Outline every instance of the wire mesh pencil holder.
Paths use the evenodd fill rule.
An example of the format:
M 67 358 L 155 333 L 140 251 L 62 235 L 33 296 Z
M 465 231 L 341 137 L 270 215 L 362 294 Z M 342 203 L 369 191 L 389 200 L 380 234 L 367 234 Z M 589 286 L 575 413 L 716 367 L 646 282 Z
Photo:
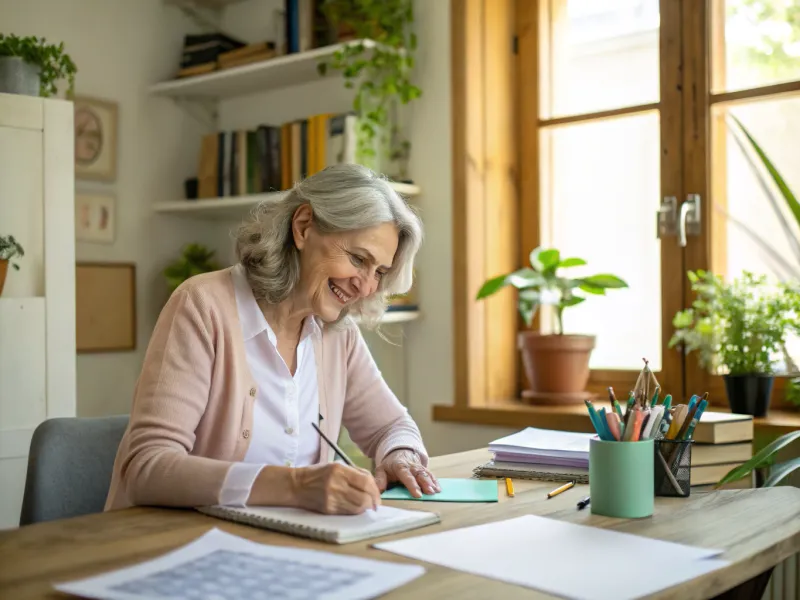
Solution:
M 681 497 L 689 497 L 691 488 L 691 453 L 693 440 L 681 440 L 657 439 L 654 444 L 654 492 L 656 496 Z

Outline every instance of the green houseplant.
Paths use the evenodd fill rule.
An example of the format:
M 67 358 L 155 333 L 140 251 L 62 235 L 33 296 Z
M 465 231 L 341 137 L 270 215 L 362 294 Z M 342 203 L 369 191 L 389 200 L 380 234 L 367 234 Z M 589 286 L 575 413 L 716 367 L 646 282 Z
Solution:
M 204 273 L 218 270 L 220 267 L 213 259 L 215 251 L 208 249 L 201 244 L 191 243 L 184 247 L 180 257 L 164 269 L 164 273 L 170 292 L 172 292 L 183 282 L 193 276 Z
M 15 262 L 9 262 L 14 258 L 18 256 L 23 258 L 24 254 L 24 249 L 16 240 L 12 234 L 7 236 L 0 236 L 0 294 L 2 294 L 7 274 L 9 263 L 16 271 L 21 267 Z
M 411 30 L 414 20 L 412 0 L 325 0 L 322 9 L 332 28 L 349 30 L 357 40 L 347 44 L 318 64 L 318 71 L 323 76 L 330 70 L 341 71 L 346 89 L 354 89 L 353 110 L 358 117 L 356 161 L 379 171 L 381 159 L 387 157 L 399 165 L 398 180 L 407 180 L 406 166 L 410 150 L 410 142 L 402 136 L 398 121 L 399 105 L 405 105 L 421 96 L 421 90 L 410 81 L 417 41 L 415 33 Z M 374 44 L 363 42 L 370 39 Z
M 0 92 L 36 95 L 47 97 L 58 94 L 57 81 L 65 78 L 68 83 L 67 96 L 72 97 L 77 69 L 69 55 L 65 53 L 63 41 L 57 45 L 46 43 L 46 39 L 32 36 L 20 37 L 12 34 L 6 35 L 0 33 Z
M 529 328 L 539 307 L 545 305 L 553 307 L 553 334 L 544 334 L 529 330 L 518 333 L 518 345 L 522 352 L 523 362 L 530 389 L 523 392 L 523 397 L 542 402 L 582 402 L 585 397 L 585 390 L 589 375 L 589 359 L 595 344 L 595 337 L 590 335 L 568 335 L 564 333 L 563 319 L 564 311 L 585 301 L 591 295 L 604 295 L 607 289 L 627 288 L 627 283 L 615 275 L 599 274 L 581 277 L 561 276 L 561 270 L 586 265 L 586 261 L 580 258 L 561 258 L 560 250 L 540 247 L 532 251 L 529 258 L 531 265 L 506 275 L 497 276 L 486 281 L 476 295 L 479 300 L 492 295 L 508 285 L 518 289 L 518 311 Z
M 773 386 L 775 358 L 782 350 L 788 332 L 798 327 L 796 320 L 800 304 L 797 290 L 785 283 L 770 287 L 765 276 L 758 276 L 748 272 L 728 284 L 721 277 L 705 271 L 691 272 L 687 274 L 696 297 L 691 307 L 676 314 L 673 320 L 675 331 L 669 343 L 670 347 L 680 346 L 686 353 L 697 352 L 700 365 L 711 373 L 723 375 L 729 404 L 733 412 L 761 416 L 766 414 Z
M 800 438 L 800 430 L 785 434 L 774 440 L 758 452 L 748 461 L 732 469 L 716 484 L 717 488 L 751 475 L 757 471 L 767 471 L 767 475 L 761 487 L 774 487 L 800 467 L 800 456 L 781 463 L 775 463 L 777 453 L 794 441 Z

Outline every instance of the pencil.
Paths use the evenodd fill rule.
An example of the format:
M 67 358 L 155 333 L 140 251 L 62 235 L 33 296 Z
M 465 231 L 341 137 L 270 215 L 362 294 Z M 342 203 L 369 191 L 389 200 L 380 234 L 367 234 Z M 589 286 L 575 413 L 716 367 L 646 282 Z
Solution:
M 347 464 L 352 467 L 356 467 L 355 463 L 351 459 L 332 441 L 322 432 L 316 424 L 312 420 L 311 424 L 318 433 L 323 439 L 343 461 Z
M 547 500 L 561 493 L 570 489 L 575 485 L 575 481 L 571 481 L 567 483 L 552 491 L 547 494 Z
M 505 479 L 506 489 L 508 497 L 514 497 L 514 489 L 512 480 L 510 478 L 506 477 Z

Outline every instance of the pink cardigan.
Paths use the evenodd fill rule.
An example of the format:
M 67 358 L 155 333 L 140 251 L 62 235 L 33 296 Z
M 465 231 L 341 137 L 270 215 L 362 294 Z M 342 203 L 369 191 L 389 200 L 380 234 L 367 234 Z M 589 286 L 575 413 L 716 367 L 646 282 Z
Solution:
M 174 292 L 159 317 L 146 352 L 142 370 L 135 389 L 130 421 L 117 453 L 105 509 L 110 510 L 136 505 L 199 506 L 217 503 L 230 464 L 243 459 L 248 448 L 256 390 L 255 382 L 248 368 L 230 268 L 190 278 Z M 323 327 L 323 335 L 315 341 L 322 432 L 336 440 L 343 424 L 353 440 L 377 465 L 392 448 L 412 447 L 427 465 L 427 456 L 418 428 L 371 364 L 372 358 L 356 325 L 337 332 Z M 327 445 L 322 443 L 318 464 L 332 458 Z

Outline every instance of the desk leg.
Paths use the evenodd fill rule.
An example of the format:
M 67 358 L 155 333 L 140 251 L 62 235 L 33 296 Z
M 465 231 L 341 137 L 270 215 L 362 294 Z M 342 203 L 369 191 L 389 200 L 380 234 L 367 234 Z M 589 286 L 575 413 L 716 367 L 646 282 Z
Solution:
M 768 585 L 773 571 L 772 568 L 757 576 L 713 598 L 712 600 L 758 600 L 762 598 Z

